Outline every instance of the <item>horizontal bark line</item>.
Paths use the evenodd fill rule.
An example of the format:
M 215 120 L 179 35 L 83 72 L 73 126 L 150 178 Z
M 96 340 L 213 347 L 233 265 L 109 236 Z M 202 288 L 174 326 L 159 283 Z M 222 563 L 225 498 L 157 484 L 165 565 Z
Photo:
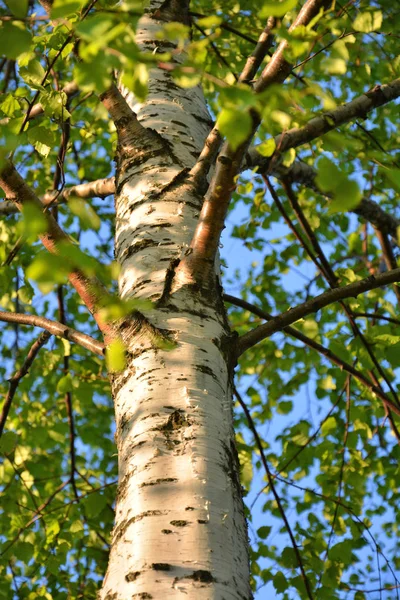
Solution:
M 253 330 L 243 335 L 238 341 L 238 356 L 259 342 L 310 314 L 314 313 L 323 308 L 337 301 L 352 297 L 357 297 L 359 294 L 400 281 L 400 268 L 375 276 L 371 276 L 365 279 L 355 282 L 343 287 L 335 288 L 326 292 L 275 317 L 267 323 L 259 326 Z

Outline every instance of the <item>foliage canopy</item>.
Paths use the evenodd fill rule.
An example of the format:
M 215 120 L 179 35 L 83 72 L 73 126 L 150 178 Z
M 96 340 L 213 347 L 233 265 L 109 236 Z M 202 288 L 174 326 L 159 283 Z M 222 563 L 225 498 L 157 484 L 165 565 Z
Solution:
M 354 599 L 399 597 L 399 441 L 400 293 L 393 277 L 389 285 L 373 287 L 373 278 L 397 268 L 399 239 L 396 216 L 400 179 L 398 116 L 400 8 L 391 0 L 354 0 L 331 3 L 307 24 L 288 30 L 304 2 L 300 0 L 193 0 L 190 5 L 192 25 L 171 21 L 160 28 L 160 39 L 188 52 L 185 62 L 178 67 L 171 62 L 171 53 L 140 52 L 135 42 L 135 28 L 144 6 L 140 0 L 61 0 L 47 1 L 9 0 L 0 4 L 0 84 L 1 170 L 9 158 L 63 228 L 70 242 L 57 256 L 44 250 L 37 237 L 48 228 L 42 211 L 29 204 L 18 214 L 9 195 L 0 203 L 0 321 L 7 311 L 47 317 L 100 340 L 97 325 L 67 279 L 76 265 L 89 277 L 97 276 L 112 294 L 103 309 L 109 319 L 133 310 L 115 298 L 117 270 L 112 257 L 114 208 L 111 197 L 117 139 L 115 126 L 98 97 L 112 85 L 115 73 L 140 102 L 146 99 L 149 69 L 162 65 L 183 88 L 201 84 L 220 131 L 234 151 L 249 139 L 256 118 L 261 122 L 241 173 L 230 206 L 222 257 L 226 297 L 231 327 L 241 336 L 270 319 L 329 290 L 370 279 L 365 293 L 330 302 L 316 314 L 312 309 L 284 329 L 279 325 L 255 346 L 251 339 L 236 368 L 235 420 L 243 486 L 247 495 L 253 586 L 260 598 L 275 591 L 277 598 Z M 0 444 L 2 502 L 0 516 L 0 598 L 94 599 L 107 563 L 117 471 L 113 431 L 113 410 L 103 354 L 59 336 L 38 336 L 38 329 L 4 321 L 0 331 L 2 354 L 0 391 L 5 399 L 17 386 Z M 275 81 L 265 90 L 254 81 L 238 80 L 267 22 L 273 25 L 269 55 L 286 39 L 285 59 L 291 68 L 285 83 Z M 107 355 L 111 371 L 123 365 L 123 352 L 117 343 Z M 104 179 L 100 192 L 70 187 Z M 17 376 L 29 352 L 36 354 L 26 377 Z M 344 105 L 356 107 L 351 115 L 340 112 Z M 392 85 L 389 101 L 383 86 Z

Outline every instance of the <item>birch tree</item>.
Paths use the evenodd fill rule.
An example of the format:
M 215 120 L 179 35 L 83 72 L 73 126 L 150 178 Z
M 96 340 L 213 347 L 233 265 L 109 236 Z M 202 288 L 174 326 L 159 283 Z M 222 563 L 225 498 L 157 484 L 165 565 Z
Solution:
M 397 128 L 399 77 L 398 8 L 388 1 L 283 0 L 279 1 L 142 0 L 6 0 L 0 8 L 1 95 L 0 204 L 0 310 L 2 352 L 1 473 L 2 488 L 0 598 L 90 599 L 167 598 L 245 600 L 256 598 L 398 598 L 399 415 L 398 376 L 400 342 L 397 196 L 400 186 Z M 241 252 L 251 257 L 244 268 Z

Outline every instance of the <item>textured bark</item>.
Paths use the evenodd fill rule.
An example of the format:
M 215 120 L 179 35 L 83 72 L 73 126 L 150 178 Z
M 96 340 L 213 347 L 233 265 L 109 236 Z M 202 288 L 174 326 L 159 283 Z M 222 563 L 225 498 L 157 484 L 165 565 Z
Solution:
M 152 311 L 134 314 L 121 325 L 120 332 L 127 348 L 127 368 L 112 377 L 119 462 L 119 484 L 109 565 L 100 596 L 102 600 L 125 600 L 133 598 L 237 599 L 244 600 L 251 598 L 247 549 L 248 544 L 233 431 L 231 386 L 233 343 L 226 321 L 217 270 L 203 291 L 184 280 L 174 281 L 174 268 L 189 246 L 202 204 L 202 197 L 193 188 L 188 173 L 200 152 L 211 123 L 200 88 L 185 90 L 176 85 L 167 71 L 152 69 L 147 103 L 138 106 L 128 93 L 124 94 L 145 130 L 132 147 L 119 148 L 116 182 L 116 258 L 121 265 L 120 292 L 123 298 L 151 298 L 156 304 Z M 164 44 L 155 38 L 155 31 L 175 6 L 169 2 L 165 13 L 160 2 L 152 2 L 150 11 L 139 22 L 137 38 L 140 48 L 152 51 L 157 47 L 162 51 Z M 179 62 L 183 57 L 176 53 L 173 59 Z

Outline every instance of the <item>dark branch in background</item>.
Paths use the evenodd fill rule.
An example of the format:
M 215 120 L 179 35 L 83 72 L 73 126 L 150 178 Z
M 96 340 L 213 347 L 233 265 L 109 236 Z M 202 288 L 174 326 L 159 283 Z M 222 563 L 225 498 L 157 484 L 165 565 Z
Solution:
M 21 368 L 14 374 L 10 380 L 10 384 L 8 392 L 4 402 L 0 416 L 0 437 L 2 435 L 12 402 L 20 380 L 27 374 L 41 347 L 47 342 L 51 335 L 52 334 L 47 331 L 41 333 L 36 341 L 32 345 Z
M 363 198 L 357 207 L 349 211 L 356 214 L 372 224 L 383 233 L 390 234 L 395 240 L 397 237 L 397 229 L 400 225 L 400 221 L 393 216 L 387 213 L 375 202 L 369 199 Z M 315 180 L 317 172 L 313 167 L 303 162 L 295 161 L 289 168 L 282 165 L 271 165 L 271 174 L 278 179 L 284 179 L 288 182 L 301 184 L 312 189 L 325 197 L 329 198 L 329 195 L 319 190 Z
M 207 285 L 211 273 L 221 234 L 225 221 L 232 193 L 236 186 L 236 177 L 249 144 L 260 123 L 260 116 L 253 111 L 252 116 L 253 124 L 248 139 L 234 151 L 226 141 L 223 146 L 217 159 L 215 171 L 205 197 L 198 224 L 195 230 L 190 246 L 190 251 L 177 267 L 176 274 L 183 272 L 200 285 Z M 292 67 L 284 58 L 284 54 L 287 44 L 286 39 L 278 47 L 253 89 L 257 92 L 261 92 L 274 83 L 283 83 L 291 71 Z M 318 13 L 321 8 L 327 6 L 331 0 L 307 0 L 289 30 L 290 31 L 301 25 L 307 25 Z M 220 143 L 217 134 L 214 139 L 207 138 L 205 147 L 208 154 L 213 156 Z M 202 152 L 196 165 L 191 171 L 191 175 L 195 177 L 204 156 Z M 213 136 L 214 128 L 210 135 Z
M 241 397 L 236 388 L 234 388 L 234 394 L 245 414 L 248 422 L 249 427 L 253 434 L 267 478 L 268 483 L 276 502 L 282 519 L 291 541 L 292 546 L 296 557 L 308 598 L 313 600 L 313 594 L 311 588 L 310 583 L 306 574 L 300 552 L 295 539 L 284 509 L 279 495 L 276 489 L 275 484 L 266 459 L 262 443 L 250 413 L 246 404 Z
M 388 271 L 397 268 L 397 263 L 393 251 L 392 246 L 389 240 L 387 235 L 378 230 L 375 230 L 375 235 L 378 240 L 382 250 L 383 258 L 384 262 Z M 398 286 L 394 286 L 394 291 L 398 302 L 400 307 L 400 290 Z
M 356 297 L 361 294 L 380 287 L 383 287 L 396 282 L 400 282 L 400 268 L 375 276 L 371 276 L 343 287 L 334 288 L 277 316 L 273 317 L 269 323 L 258 326 L 254 330 L 243 335 L 238 342 L 238 356 L 254 345 L 273 334 L 279 331 L 310 314 L 314 313 L 333 303 L 347 298 Z
M 66 339 L 83 347 L 90 351 L 102 356 L 104 355 L 104 345 L 90 336 L 75 330 L 59 322 L 50 320 L 44 317 L 19 313 L 0 311 L 0 321 L 11 323 L 18 323 L 22 325 L 28 325 L 44 329 L 51 334 L 58 337 Z
M 279 135 L 274 138 L 277 150 L 272 157 L 262 157 L 257 151 L 256 145 L 247 153 L 245 167 L 250 168 L 259 167 L 259 173 L 267 172 L 271 163 L 276 161 L 281 154 L 287 150 L 307 143 L 344 124 L 357 118 L 366 118 L 369 112 L 391 101 L 400 97 L 400 78 L 381 86 L 377 85 L 371 90 L 349 102 L 333 110 L 324 113 L 311 119 L 305 126 L 298 128 L 293 128 Z
M 361 372 L 338 356 L 330 350 L 302 333 L 293 327 L 289 325 L 276 330 L 288 334 L 316 351 L 351 375 L 377 396 L 383 403 L 393 409 L 396 414 L 400 415 L 400 410 L 390 399 L 387 395 Z M 224 293 L 223 297 L 225 301 L 249 311 L 259 317 L 268 321 L 267 325 L 275 320 L 274 316 L 252 304 L 242 299 Z M 242 339 L 249 334 L 239 337 L 239 344 Z M 239 348 L 239 355 L 242 353 Z
M 309 224 L 295 195 L 289 183 L 283 180 L 283 186 L 293 210 L 307 238 L 312 245 L 313 251 L 309 256 L 312 259 L 331 288 L 337 288 L 339 283 L 336 275 L 330 263 L 327 259 L 323 251 L 313 230 Z M 398 396 L 380 363 L 376 358 L 372 350 L 370 345 L 358 326 L 351 309 L 345 302 L 341 301 L 339 303 L 344 311 L 350 323 L 354 335 L 359 338 L 371 359 L 378 373 L 386 383 L 391 391 L 396 402 L 400 407 L 400 402 Z M 380 386 L 379 382 L 372 370 L 368 372 L 375 385 Z M 277 197 L 267 178 L 263 177 L 276 201 Z M 317 256 L 319 263 L 315 260 Z
M 99 280 L 94 277 L 88 277 L 78 269 L 74 268 L 69 274 L 68 278 L 86 306 L 93 315 L 100 329 L 105 336 L 112 336 L 112 327 L 104 322 L 99 314 L 99 309 L 102 301 L 107 293 Z M 31 189 L 22 178 L 11 163 L 7 163 L 0 172 L 0 185 L 8 196 L 13 198 L 19 210 L 22 210 L 24 204 L 29 203 L 37 207 L 38 209 L 43 210 L 43 205 Z M 58 246 L 61 244 L 67 246 L 71 244 L 70 239 L 60 227 L 50 213 L 47 210 L 44 214 L 47 224 L 47 231 L 39 237 L 48 251 L 54 254 L 58 255 Z

